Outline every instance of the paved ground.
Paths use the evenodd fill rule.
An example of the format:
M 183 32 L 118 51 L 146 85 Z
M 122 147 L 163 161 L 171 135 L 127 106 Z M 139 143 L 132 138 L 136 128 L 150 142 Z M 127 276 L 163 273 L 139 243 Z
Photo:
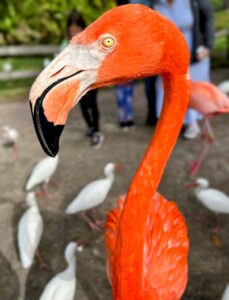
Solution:
M 117 196 L 125 192 L 150 139 L 153 129 L 144 127 L 145 113 L 145 101 L 142 83 L 136 86 L 135 117 L 137 125 L 136 129 L 128 133 L 120 131 L 116 124 L 116 103 L 113 89 L 106 89 L 99 92 L 99 100 L 101 114 L 102 130 L 106 137 L 103 147 L 98 150 L 91 149 L 88 140 L 84 137 L 85 127 L 78 108 L 71 115 L 61 140 L 60 163 L 55 177 L 64 183 L 61 189 L 50 186 L 53 200 L 39 199 L 39 204 L 44 221 L 45 230 L 40 247 L 41 252 L 45 260 L 50 266 L 50 271 L 42 270 L 36 261 L 29 271 L 23 270 L 18 260 L 18 255 L 16 243 L 16 233 L 18 220 L 25 209 L 25 198 L 24 185 L 32 167 L 44 155 L 37 141 L 32 125 L 28 103 L 24 101 L 0 106 L 0 125 L 5 124 L 18 128 L 20 132 L 20 158 L 17 162 L 13 161 L 11 151 L 0 147 L 0 242 L 0 298 L 6 300 L 37 300 L 47 282 L 54 274 L 64 269 L 66 265 L 63 256 L 65 245 L 71 240 L 85 239 L 89 242 L 82 253 L 77 254 L 77 267 L 78 289 L 76 299 L 85 300 L 103 300 L 111 299 L 111 293 L 105 272 L 105 254 L 103 240 L 103 232 L 93 233 L 87 228 L 79 216 L 66 216 L 63 211 L 66 206 L 86 183 L 102 176 L 103 167 L 108 161 L 120 162 L 125 165 L 125 171 L 118 173 L 114 184 L 107 200 L 98 210 L 100 217 L 105 218 L 107 212 L 115 203 Z M 160 192 L 170 199 L 175 199 L 186 219 L 188 224 L 191 245 L 189 261 L 189 282 L 183 300 L 189 300 L 219 299 L 226 285 L 229 281 L 229 215 L 222 216 L 222 228 L 219 239 L 215 239 L 209 232 L 214 223 L 214 216 L 203 208 L 195 199 L 192 191 L 188 191 L 183 188 L 186 183 L 190 181 L 187 174 L 187 165 L 189 160 L 193 158 L 198 148 L 198 141 L 184 141 L 180 138 L 168 164 L 160 186 Z M 229 194 L 229 137 L 228 132 L 229 118 L 224 116 L 216 118 L 212 123 L 218 139 L 212 147 L 199 176 L 208 178 L 213 186 Z M 214 78 L 217 82 L 229 77 L 229 70 L 224 69 L 214 73 Z M 198 221 L 195 216 L 202 212 L 202 219 Z

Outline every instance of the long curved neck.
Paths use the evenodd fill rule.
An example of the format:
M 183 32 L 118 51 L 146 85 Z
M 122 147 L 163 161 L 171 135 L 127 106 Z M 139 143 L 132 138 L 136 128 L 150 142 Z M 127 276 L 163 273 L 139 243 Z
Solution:
M 67 280 L 71 280 L 75 278 L 76 268 L 76 259 L 77 258 L 73 257 L 68 261 L 68 266 L 62 274 L 63 278 L 63 279 Z
M 113 291 L 116 296 L 115 299 L 143 299 L 141 295 L 143 275 L 143 249 L 147 218 L 149 215 L 152 199 L 156 191 L 168 159 L 175 144 L 183 122 L 189 99 L 189 84 L 186 74 L 178 75 L 168 75 L 164 76 L 164 88 L 165 92 L 163 108 L 160 119 L 147 151 L 136 173 L 129 189 L 127 197 L 120 222 L 115 252 L 114 264 L 115 272 L 118 276 L 114 278 Z

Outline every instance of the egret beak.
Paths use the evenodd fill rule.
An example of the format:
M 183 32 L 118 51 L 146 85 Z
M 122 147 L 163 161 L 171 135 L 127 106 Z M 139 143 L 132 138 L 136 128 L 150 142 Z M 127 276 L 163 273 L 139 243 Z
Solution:
M 194 182 L 186 185 L 185 184 L 185 188 L 188 189 L 195 188 L 199 186 L 198 183 Z

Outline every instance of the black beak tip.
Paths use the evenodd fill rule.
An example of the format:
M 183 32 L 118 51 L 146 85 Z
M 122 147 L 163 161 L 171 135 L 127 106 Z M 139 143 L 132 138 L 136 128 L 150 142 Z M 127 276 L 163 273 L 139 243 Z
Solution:
M 44 111 L 42 105 L 42 99 L 38 98 L 35 105 L 34 110 L 32 109 L 32 105 L 30 100 L 30 105 L 34 124 L 35 130 L 38 138 L 43 149 L 46 154 L 52 157 L 56 156 L 59 150 L 59 139 L 62 132 L 64 128 L 64 125 L 54 125 L 54 123 L 48 121 L 44 113 Z

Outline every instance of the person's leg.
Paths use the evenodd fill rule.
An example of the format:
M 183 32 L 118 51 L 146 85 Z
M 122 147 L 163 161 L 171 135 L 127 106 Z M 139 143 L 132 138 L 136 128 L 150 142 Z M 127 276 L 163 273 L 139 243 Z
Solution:
M 121 127 L 125 126 L 126 120 L 126 114 L 125 107 L 126 109 L 125 100 L 125 85 L 116 85 L 117 104 L 118 108 L 118 116 L 119 122 Z
M 146 122 L 149 125 L 155 125 L 157 121 L 156 108 L 156 87 L 155 83 L 156 83 L 157 76 L 152 76 L 154 77 L 145 78 L 144 80 L 146 97 L 147 97 L 148 110 Z
M 81 99 L 80 104 L 82 114 L 85 121 L 89 129 L 93 130 L 93 123 L 89 112 L 90 102 L 90 95 L 88 95 L 90 92 L 87 94 Z
M 134 125 L 133 118 L 133 99 L 134 83 L 132 82 L 131 81 L 127 87 L 126 85 L 126 114 L 127 124 L 128 126 L 132 126 Z
M 99 90 L 91 90 L 88 96 L 89 110 L 90 110 L 92 123 L 93 131 L 91 139 L 91 143 L 92 147 L 97 148 L 98 148 L 101 146 L 104 139 L 104 135 L 100 132 L 99 119 L 99 112 L 97 104 L 97 91 Z
M 100 131 L 99 126 L 99 112 L 97 102 L 97 91 L 98 91 L 97 89 L 95 90 L 90 91 L 89 96 L 90 106 L 89 106 L 90 108 L 92 120 L 93 128 L 94 132 L 98 132 Z

